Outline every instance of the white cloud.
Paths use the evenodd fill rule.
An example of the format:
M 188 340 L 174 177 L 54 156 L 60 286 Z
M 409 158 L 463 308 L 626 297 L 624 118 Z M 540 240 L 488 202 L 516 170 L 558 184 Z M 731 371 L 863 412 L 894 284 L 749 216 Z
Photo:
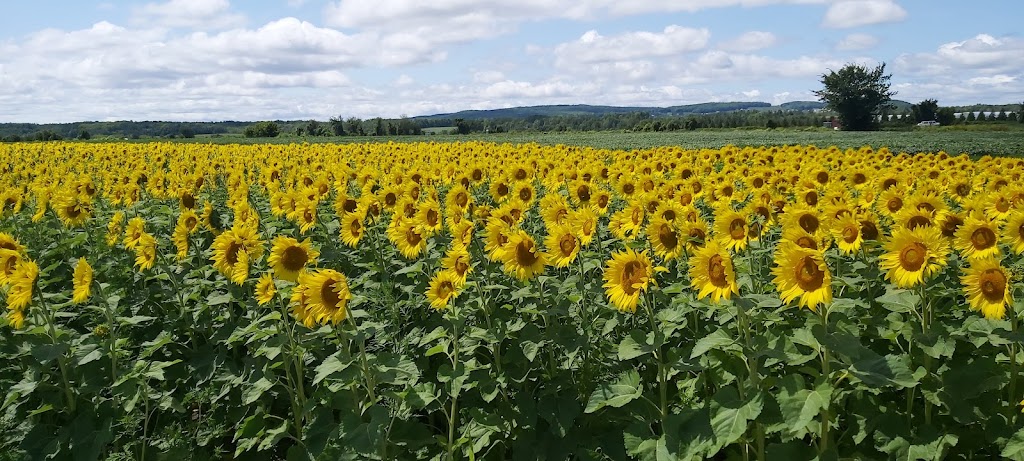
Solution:
M 213 28 L 218 29 L 239 26 L 245 23 L 245 16 L 230 12 L 230 4 L 228 0 L 169 0 L 161 3 L 148 3 L 134 10 L 133 22 L 140 25 L 177 28 Z
M 856 51 L 869 49 L 875 47 L 879 42 L 878 38 L 870 34 L 858 33 L 854 33 L 846 36 L 836 45 L 836 49 L 842 51 Z
M 758 31 L 750 31 L 723 43 L 718 47 L 726 51 L 745 52 L 750 52 L 772 47 L 778 42 L 778 38 L 772 32 Z
M 991 75 L 997 73 L 1024 74 L 1024 39 L 1012 37 L 997 38 L 987 34 L 980 34 L 972 38 L 957 42 L 951 42 L 940 45 L 934 53 L 903 54 L 895 60 L 896 68 L 902 72 L 923 75 L 931 75 L 960 74 L 974 72 Z
M 833 3 L 827 11 L 823 22 L 824 26 L 832 28 L 848 28 L 890 22 L 898 22 L 906 18 L 908 12 L 891 0 L 840 0 Z
M 640 31 L 605 37 L 593 30 L 586 32 L 578 40 L 561 44 L 555 47 L 554 53 L 559 62 L 570 65 L 627 61 L 648 58 L 672 56 L 706 48 L 711 33 L 706 29 L 694 29 L 671 25 L 659 33 Z

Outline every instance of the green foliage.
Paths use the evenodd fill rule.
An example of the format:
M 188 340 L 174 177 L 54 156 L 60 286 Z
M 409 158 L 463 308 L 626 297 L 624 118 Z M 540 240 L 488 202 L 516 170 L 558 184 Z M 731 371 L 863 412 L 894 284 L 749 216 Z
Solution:
M 245 129 L 244 134 L 247 138 L 270 138 L 277 137 L 280 133 L 280 128 L 277 123 L 265 121 L 263 122 L 258 122 L 249 126 Z
M 882 109 L 888 107 L 892 97 L 896 93 L 890 90 L 890 75 L 885 75 L 885 64 L 883 63 L 872 69 L 856 64 L 849 64 L 838 70 L 822 75 L 821 82 L 824 88 L 815 92 L 819 99 L 827 104 L 828 108 L 839 114 L 844 130 L 860 131 L 873 129 L 877 127 L 876 117 Z

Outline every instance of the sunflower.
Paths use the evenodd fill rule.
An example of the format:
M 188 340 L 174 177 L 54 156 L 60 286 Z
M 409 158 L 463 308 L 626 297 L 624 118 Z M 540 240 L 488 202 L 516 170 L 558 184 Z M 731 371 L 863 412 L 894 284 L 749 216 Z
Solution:
M 145 233 L 145 221 L 140 217 L 135 217 L 128 221 L 125 231 L 123 242 L 126 249 L 134 249 L 139 243 L 142 237 Z M 111 229 L 108 225 L 108 231 Z M 110 222 L 113 223 L 114 219 Z
M 532 204 L 536 196 L 536 190 L 531 182 L 523 182 L 515 185 L 515 198 L 528 207 Z
M 314 264 L 320 253 L 313 247 L 309 237 L 301 242 L 294 238 L 285 236 L 278 236 L 274 239 L 268 259 L 268 263 L 277 278 L 292 282 L 297 282 L 300 273 L 309 265 Z
M 213 253 L 211 259 L 217 269 L 234 283 L 240 285 L 248 278 L 249 267 L 251 263 L 259 260 L 263 253 L 263 247 L 254 228 L 246 226 L 240 226 L 236 225 L 216 237 L 212 245 Z
M 566 199 L 560 195 L 552 193 L 545 196 L 540 202 L 541 216 L 546 226 L 553 226 L 565 224 L 569 221 L 570 210 Z
M 599 190 L 594 196 L 593 207 L 599 216 L 603 216 L 607 214 L 612 201 L 611 193 L 605 190 Z
M 955 239 L 956 234 L 960 227 L 964 225 L 964 218 L 962 213 L 952 213 L 947 213 L 941 222 L 940 227 L 943 236 L 951 241 Z M 982 219 L 985 215 L 981 215 Z
M 937 222 L 934 213 L 926 210 L 910 207 L 905 207 L 902 211 L 896 214 L 893 218 L 896 227 L 902 227 L 913 230 L 919 227 L 935 226 Z
M 443 221 L 439 203 L 432 198 L 428 198 L 419 204 L 417 208 L 416 222 L 427 237 L 434 235 L 443 228 Z
M 894 187 L 884 189 L 877 201 L 883 214 L 890 217 L 894 217 L 898 213 L 904 208 L 904 202 L 905 192 Z
M 653 280 L 654 269 L 651 261 L 646 252 L 638 253 L 628 247 L 625 251 L 612 253 L 611 258 L 607 263 L 603 276 L 606 295 L 611 303 L 621 312 L 635 313 L 639 298 Z
M 18 265 L 21 261 L 22 257 L 20 252 L 4 248 L 0 248 L 0 287 L 8 284 Z
M 340 226 L 340 238 L 344 244 L 352 248 L 356 248 L 360 240 L 365 234 L 365 217 L 363 213 L 357 212 L 347 213 L 341 217 Z
M 576 258 L 580 249 L 580 242 L 571 228 L 566 225 L 555 225 L 548 228 L 548 233 L 544 242 L 547 249 L 546 258 L 549 265 L 561 268 L 566 267 L 572 263 Z
M 857 218 L 851 214 L 846 214 L 838 219 L 832 221 L 831 232 L 837 246 L 842 253 L 847 254 L 852 254 L 857 252 L 860 248 L 864 240 L 861 231 L 861 225 Z
M 23 259 L 18 262 L 14 270 L 9 278 L 10 288 L 7 294 L 7 306 L 9 310 L 12 310 L 24 312 L 25 308 L 30 304 L 32 299 L 34 286 L 39 273 L 39 267 L 33 260 Z
M 1002 241 L 1007 244 L 1012 252 L 1019 255 L 1024 253 L 1024 209 L 1018 209 L 1009 215 L 1005 224 L 1002 230 Z
M 4 249 L 13 251 L 19 253 L 24 253 L 24 246 L 19 243 L 11 234 L 4 232 L 0 232 L 0 249 Z
M 316 324 L 316 320 L 312 314 L 310 307 L 310 297 L 306 292 L 304 287 L 308 285 L 308 280 L 310 276 L 310 272 L 302 272 L 298 279 L 298 284 L 292 291 L 290 301 L 292 314 L 296 320 L 308 328 L 312 328 Z
M 437 310 L 443 310 L 459 295 L 461 286 L 459 282 L 459 276 L 452 271 L 448 270 L 442 270 L 431 279 L 426 295 L 431 307 Z
M 832 297 L 831 276 L 821 251 L 805 248 L 791 244 L 784 244 L 779 246 L 775 259 L 776 265 L 772 272 L 774 276 L 774 282 L 784 303 L 789 303 L 798 298 L 800 306 L 816 311 L 819 304 L 825 304 L 831 302 Z
M 465 219 L 449 226 L 449 232 L 452 237 L 453 243 L 467 247 L 471 244 L 474 232 L 474 226 L 472 222 L 466 219 Z
M 569 185 L 569 193 L 571 198 L 576 205 L 582 207 L 586 207 L 590 205 L 594 195 L 592 185 L 583 180 L 576 180 Z
M 458 244 L 453 244 L 446 253 L 445 257 L 442 260 L 442 266 L 445 270 L 453 273 L 457 278 L 457 286 L 461 286 L 465 284 L 468 274 L 472 272 L 471 256 L 466 246 Z
M 83 196 L 71 190 L 67 190 L 59 194 L 55 199 L 54 207 L 60 219 L 66 227 L 78 227 L 84 225 L 91 216 L 92 210 L 92 206 L 91 199 L 87 196 Z
M 574 230 L 576 236 L 579 240 L 581 246 L 586 246 L 590 244 L 597 232 L 597 225 L 598 217 L 594 209 L 590 207 L 583 206 L 571 213 L 569 223 L 570 228 Z
M 311 200 L 303 199 L 297 202 L 294 210 L 290 213 L 288 217 L 299 226 L 300 233 L 304 234 L 310 231 L 317 223 L 317 203 Z
M 403 218 L 399 215 L 394 215 L 391 222 L 388 227 L 387 232 L 389 238 L 403 256 L 408 259 L 413 259 L 419 256 L 426 246 L 426 239 L 423 232 L 415 220 Z
M 528 280 L 544 272 L 545 263 L 545 255 L 537 246 L 533 238 L 525 231 L 520 229 L 512 232 L 502 250 L 500 254 L 506 273 L 521 281 Z
M 964 275 L 960 278 L 972 310 L 979 311 L 988 319 L 996 320 L 1005 318 L 1006 312 L 1006 305 L 1013 303 L 1010 287 L 1011 274 L 1007 269 L 1003 268 L 995 258 L 985 258 L 971 261 L 969 268 L 964 270 Z
M 88 300 L 91 294 L 91 285 L 93 281 L 93 277 L 94 273 L 93 269 L 83 256 L 78 261 L 73 273 L 73 297 L 72 302 L 76 304 L 80 304 Z
M 157 254 L 157 242 L 155 237 L 151 234 L 143 232 L 134 248 L 136 255 L 136 259 L 134 265 L 138 267 L 140 272 L 151 269 L 155 263 Z
M 269 274 L 265 272 L 259 279 L 255 287 L 255 293 L 258 304 L 262 306 L 271 302 L 275 297 L 277 290 L 273 277 Z
M 649 225 L 647 231 L 647 235 L 656 256 L 665 261 L 671 260 L 677 258 L 682 252 L 684 248 L 684 237 L 680 232 L 678 227 L 672 221 L 660 216 L 656 216 Z
M 683 240 L 685 250 L 689 254 L 693 254 L 708 241 L 708 234 L 709 230 L 707 225 L 703 218 L 697 216 L 695 220 L 684 220 L 680 228 L 679 233 Z
M 695 256 L 689 260 L 691 284 L 694 290 L 699 290 L 698 297 L 700 299 L 711 296 L 713 303 L 719 303 L 721 299 L 730 299 L 731 295 L 738 293 L 738 287 L 730 253 L 716 241 L 712 240 L 695 252 Z
M 746 248 L 749 240 L 749 223 L 747 218 L 743 213 L 727 208 L 716 213 L 715 221 L 715 231 L 719 240 L 727 249 L 739 252 Z
M 347 278 L 339 272 L 331 269 L 323 269 L 308 273 L 300 279 L 300 284 L 297 288 L 308 298 L 307 313 L 316 323 L 325 324 L 329 322 L 336 324 L 347 319 L 347 303 L 352 297 L 349 287 Z
M 485 229 L 485 238 L 484 249 L 488 254 L 488 258 L 494 261 L 501 260 L 504 249 L 514 229 L 508 223 L 500 219 L 492 218 L 488 223 Z
M 892 236 L 884 245 L 886 253 L 881 256 L 880 267 L 887 271 L 886 279 L 891 281 L 901 288 L 909 288 L 920 284 L 923 280 L 940 270 L 947 262 L 948 246 L 937 227 L 925 226 L 913 230 L 902 228 L 895 230 Z
M 992 257 L 997 258 L 1002 255 L 998 244 L 998 236 L 999 228 L 997 224 L 990 221 L 969 216 L 955 233 L 954 246 L 963 256 L 972 261 Z
M 473 200 L 472 194 L 463 185 L 459 184 L 448 191 L 445 197 L 446 208 L 451 209 L 458 209 L 464 211 L 468 209 Z

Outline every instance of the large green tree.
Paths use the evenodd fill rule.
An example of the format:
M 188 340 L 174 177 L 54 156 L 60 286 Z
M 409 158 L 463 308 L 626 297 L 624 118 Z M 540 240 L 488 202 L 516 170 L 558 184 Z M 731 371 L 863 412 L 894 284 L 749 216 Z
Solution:
M 883 63 L 873 69 L 855 64 L 849 64 L 838 70 L 822 75 L 821 82 L 825 88 L 814 92 L 828 108 L 838 113 L 844 130 L 872 130 L 878 127 L 876 115 L 889 105 L 890 100 L 896 93 L 890 90 L 891 75 L 885 75 L 885 64 Z

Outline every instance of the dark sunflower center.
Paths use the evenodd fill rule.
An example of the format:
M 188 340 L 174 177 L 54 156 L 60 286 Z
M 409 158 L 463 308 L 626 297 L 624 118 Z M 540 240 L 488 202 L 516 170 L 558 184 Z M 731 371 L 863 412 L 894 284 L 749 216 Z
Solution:
M 394 192 L 389 192 L 385 194 L 384 201 L 386 206 L 390 207 L 394 206 L 397 202 L 397 196 Z
M 284 268 L 289 271 L 296 272 L 304 268 L 308 260 L 308 254 L 302 247 L 296 246 L 290 246 L 283 251 L 281 259 L 281 263 Z
M 193 216 L 188 216 L 190 217 L 187 217 L 184 223 L 187 230 L 192 231 L 198 224 L 198 220 L 197 218 Z
M 797 263 L 794 274 L 798 284 L 802 290 L 810 292 L 819 289 L 823 286 L 824 276 L 824 272 L 820 270 L 816 261 L 810 256 L 806 256 Z
M 817 250 L 817 243 L 814 239 L 809 236 L 802 236 L 797 239 L 795 243 L 799 246 L 804 248 L 813 249 Z
M 726 269 L 724 264 L 724 260 L 721 255 L 715 253 L 708 261 L 708 277 L 712 284 L 718 287 L 722 287 L 727 286 L 728 282 L 726 275 Z
M 527 176 L 527 171 L 523 168 L 518 168 L 515 172 L 515 179 L 520 180 L 524 180 Z
M 13 242 L 3 242 L 1 243 L 0 244 L 0 249 L 6 249 L 14 251 L 17 251 L 17 249 Z M 1024 226 L 1022 226 L 1022 229 L 1024 229 Z
M 231 265 L 238 264 L 238 252 L 242 249 L 242 245 L 237 242 L 231 242 L 228 248 L 225 252 L 225 261 Z
M 460 191 L 456 196 L 455 198 L 455 202 L 457 206 L 461 207 L 465 207 L 468 203 L 468 195 L 464 192 Z
M 922 202 L 917 205 L 917 209 L 930 212 L 934 212 L 936 210 L 935 209 L 934 205 L 928 202 Z
M 415 228 L 409 227 L 406 232 L 406 242 L 411 246 L 416 246 L 421 242 L 422 238 Z
M 983 295 L 989 302 L 1002 302 L 1004 297 L 1007 281 L 1003 272 L 997 269 L 988 269 L 981 274 L 979 278 L 979 284 Z
M 659 227 L 658 239 L 663 247 L 670 251 L 675 249 L 678 244 L 678 237 L 674 229 L 669 225 L 664 223 Z
M 348 213 L 355 212 L 358 206 L 358 202 L 355 200 L 350 198 L 346 199 L 343 205 L 343 209 Z
M 895 179 L 891 178 L 884 180 L 882 186 L 883 190 L 889 189 L 889 188 L 894 186 L 898 183 Z
M 195 199 L 190 193 L 186 192 L 181 195 L 181 204 L 184 208 L 189 209 L 194 209 L 196 205 Z
M 642 209 L 638 208 L 634 208 L 632 211 L 631 218 L 633 224 L 639 224 L 642 220 Z
M 478 169 L 474 169 L 471 174 L 472 179 L 475 181 L 479 181 L 482 179 L 483 175 L 482 170 Z
M 354 219 L 350 221 L 349 227 L 350 233 L 354 236 L 358 238 L 361 234 L 362 228 L 362 224 L 360 219 Z
M 662 214 L 662 218 L 668 221 L 673 221 L 675 220 L 677 216 L 675 211 L 671 209 L 666 209 Z
M 1008 211 L 1010 207 L 1010 202 L 1004 197 L 999 197 L 995 203 L 995 207 L 1000 213 L 1004 213 Z
M 526 240 L 522 240 L 516 247 L 515 253 L 517 264 L 522 267 L 530 267 L 537 263 L 539 258 L 536 253 L 533 242 Z
M 740 218 L 736 218 L 731 221 L 729 225 L 729 229 L 730 237 L 734 240 L 739 240 L 743 239 L 746 235 L 746 223 L 745 219 Z
M 956 194 L 962 197 L 964 197 L 968 196 L 970 192 L 970 188 L 967 184 L 961 183 L 956 186 L 955 189 Z
M 734 188 L 730 185 L 726 185 L 721 190 L 723 197 L 730 197 L 732 196 L 734 192 Z
M 509 190 L 507 185 L 502 183 L 503 184 L 499 184 L 496 190 L 499 196 L 503 197 L 509 193 Z
M 855 173 L 853 177 L 853 180 L 854 184 L 861 185 L 859 184 L 864 184 L 867 180 L 866 176 L 862 173 Z
M 639 288 L 634 285 L 639 284 L 646 275 L 646 270 L 640 262 L 636 261 L 629 261 L 623 269 L 620 281 L 622 288 L 627 294 L 631 295 L 637 292 Z
M 465 257 L 459 257 L 456 261 L 453 268 L 458 275 L 462 276 L 467 273 L 469 268 L 469 264 Z
M 329 280 L 321 286 L 320 293 L 324 306 L 333 309 L 337 309 L 341 300 L 341 298 L 335 288 L 337 282 L 334 280 Z
M 635 187 L 632 183 L 628 183 L 623 186 L 623 193 L 627 195 L 631 195 L 635 192 Z
M 560 237 L 559 242 L 559 249 L 563 257 L 568 257 L 572 255 L 576 248 L 577 244 L 575 237 L 569 233 L 565 233 Z
M 916 216 L 912 216 L 907 222 L 907 227 L 912 230 L 920 227 L 931 226 L 932 224 L 931 220 L 928 216 L 918 215 Z
M 826 184 L 829 180 L 829 176 L 827 172 L 822 171 L 818 173 L 817 172 L 816 178 L 817 182 L 821 184 Z
M 897 212 L 901 209 L 903 205 L 903 201 L 898 197 L 892 197 L 887 201 L 886 206 L 889 211 L 893 213 Z
M 580 202 L 588 202 L 591 197 L 590 187 L 584 184 L 577 188 L 577 195 Z
M 691 194 L 687 192 L 681 192 L 679 196 L 679 200 L 678 200 L 681 205 L 686 206 L 692 203 L 692 198 L 693 200 L 692 194 Z
M 853 244 L 857 240 L 859 233 L 859 227 L 851 225 L 849 225 L 843 228 L 842 235 L 844 241 L 849 244 Z
M 564 220 L 568 215 L 568 211 L 564 208 L 561 208 L 556 211 L 555 216 L 555 222 L 558 223 L 562 223 Z
M 993 230 L 986 227 L 981 227 L 974 231 L 971 236 L 971 242 L 975 249 L 980 250 L 986 249 L 992 247 L 996 241 L 996 236 Z
M 19 258 L 14 257 L 10 257 L 5 260 L 4 265 L 4 270 L 5 274 L 9 276 L 9 275 L 13 273 L 16 267 Z
M 948 215 L 946 219 L 942 225 L 942 234 L 947 237 L 953 237 L 957 231 L 963 223 L 962 219 L 955 215 Z
M 861 231 L 862 236 L 866 240 L 877 240 L 879 233 L 877 227 L 873 222 L 868 220 L 860 221 Z
M 820 222 L 818 218 L 812 214 L 806 213 L 799 217 L 798 222 L 802 229 L 803 229 L 809 233 L 813 233 L 817 231 L 820 225 Z
M 691 241 L 694 245 L 702 245 L 706 237 L 705 233 L 702 229 L 696 228 L 692 228 L 689 232 L 689 237 Z
M 428 209 L 426 215 L 428 225 L 432 227 L 436 226 L 438 223 L 438 212 L 434 209 Z
M 65 207 L 65 212 L 68 217 L 72 219 L 79 217 L 81 215 L 81 211 L 78 205 L 76 204 Z
M 819 198 L 817 192 L 811 191 L 804 195 L 805 203 L 808 205 L 813 206 L 817 205 Z
M 532 191 L 529 187 L 525 187 L 519 190 L 519 197 L 521 201 L 527 202 L 531 200 L 532 198 Z
M 913 272 L 920 270 L 924 263 L 927 252 L 927 248 L 919 243 L 917 242 L 913 242 L 902 249 L 899 256 L 900 264 L 905 270 Z
M 452 281 L 444 280 L 439 283 L 438 290 L 438 299 L 446 299 L 455 291 Z

